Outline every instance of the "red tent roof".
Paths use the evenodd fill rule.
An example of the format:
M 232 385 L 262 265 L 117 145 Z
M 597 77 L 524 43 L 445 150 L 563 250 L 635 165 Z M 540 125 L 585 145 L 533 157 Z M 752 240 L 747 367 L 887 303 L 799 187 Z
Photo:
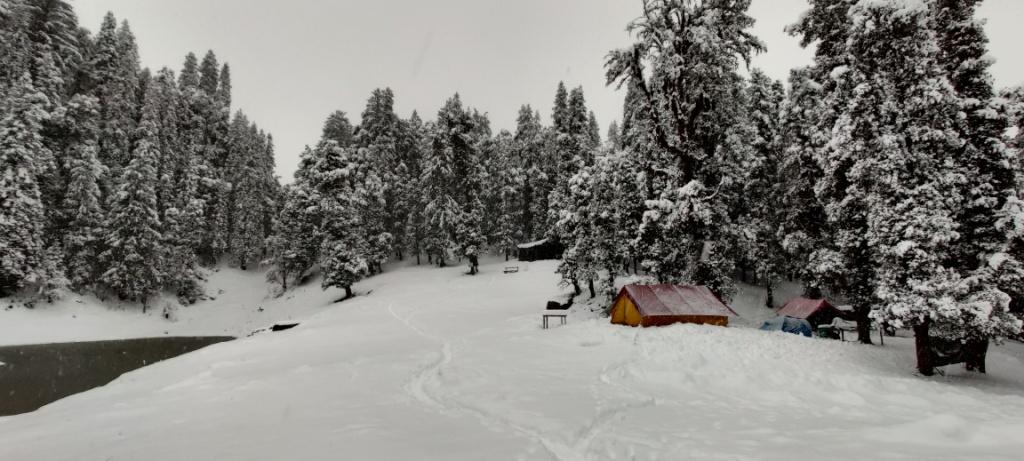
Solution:
M 801 319 L 806 319 L 820 310 L 825 309 L 836 309 L 827 300 L 821 299 L 811 299 L 799 297 L 791 300 L 777 310 L 777 314 L 781 316 L 786 316 Z
M 640 285 L 634 284 L 625 286 L 620 292 L 619 296 L 626 295 L 633 301 L 642 316 L 646 317 L 657 316 L 738 316 L 738 314 L 725 304 L 705 286 L 676 285 Z

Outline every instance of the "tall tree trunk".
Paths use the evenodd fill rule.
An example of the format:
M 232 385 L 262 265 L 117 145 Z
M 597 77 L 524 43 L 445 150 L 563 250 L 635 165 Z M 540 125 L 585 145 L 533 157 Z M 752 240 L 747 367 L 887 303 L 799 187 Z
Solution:
M 572 283 L 572 284 L 574 288 L 574 294 L 575 296 L 579 296 L 582 292 L 581 288 L 577 280 L 573 278 Z
M 596 297 L 596 292 L 593 279 L 591 279 L 587 281 L 591 299 Z
M 770 277 L 766 277 L 766 306 L 769 310 L 774 308 L 774 296 L 773 283 Z
M 871 322 L 869 317 L 870 311 L 870 307 L 865 305 L 857 305 L 855 308 L 855 313 L 857 325 L 858 339 L 861 344 L 873 344 L 872 340 L 870 336 L 871 332 Z
M 353 297 L 353 293 L 352 288 L 351 286 L 346 286 L 345 289 L 346 294 L 345 299 L 348 299 Z
M 416 262 L 417 266 L 421 264 L 421 256 L 419 251 L 417 251 L 416 254 Z
M 934 365 L 932 360 L 931 343 L 929 334 L 930 320 L 926 319 L 924 322 L 914 327 L 915 339 L 915 345 L 917 361 L 917 366 L 920 373 L 926 376 L 930 376 L 934 374 Z

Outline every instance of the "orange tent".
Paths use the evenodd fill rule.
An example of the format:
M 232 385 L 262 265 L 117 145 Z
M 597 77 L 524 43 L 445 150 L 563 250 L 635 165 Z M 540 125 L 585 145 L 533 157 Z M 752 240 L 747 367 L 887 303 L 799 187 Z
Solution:
M 682 323 L 707 324 L 727 327 L 730 317 L 739 316 L 706 287 L 685 285 L 633 285 L 624 286 L 615 299 L 611 312 L 611 320 L 613 324 L 648 327 Z

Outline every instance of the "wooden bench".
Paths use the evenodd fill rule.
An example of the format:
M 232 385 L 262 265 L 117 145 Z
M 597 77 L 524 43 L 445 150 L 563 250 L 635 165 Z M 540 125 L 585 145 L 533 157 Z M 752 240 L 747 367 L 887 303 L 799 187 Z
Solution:
M 559 318 L 561 326 L 567 324 L 567 313 L 544 313 L 542 317 L 543 329 L 549 329 L 549 318 Z
M 503 272 L 506 274 L 515 273 L 519 272 L 519 267 L 517 266 L 512 266 L 508 267 L 505 267 Z

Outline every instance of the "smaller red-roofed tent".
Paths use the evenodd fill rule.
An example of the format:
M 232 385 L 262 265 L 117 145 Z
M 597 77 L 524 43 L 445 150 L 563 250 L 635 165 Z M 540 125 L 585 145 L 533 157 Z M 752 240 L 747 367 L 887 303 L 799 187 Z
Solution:
M 842 312 L 825 299 L 811 299 L 799 297 L 791 300 L 777 310 L 777 315 L 807 320 L 812 326 L 816 328 L 820 325 L 831 324 L 835 318 L 843 318 Z
M 611 321 L 615 324 L 646 327 L 667 325 L 677 323 L 688 323 L 727 326 L 730 317 L 739 316 L 706 287 L 702 286 L 676 285 L 640 285 L 634 284 L 623 287 L 614 301 L 611 312 Z

